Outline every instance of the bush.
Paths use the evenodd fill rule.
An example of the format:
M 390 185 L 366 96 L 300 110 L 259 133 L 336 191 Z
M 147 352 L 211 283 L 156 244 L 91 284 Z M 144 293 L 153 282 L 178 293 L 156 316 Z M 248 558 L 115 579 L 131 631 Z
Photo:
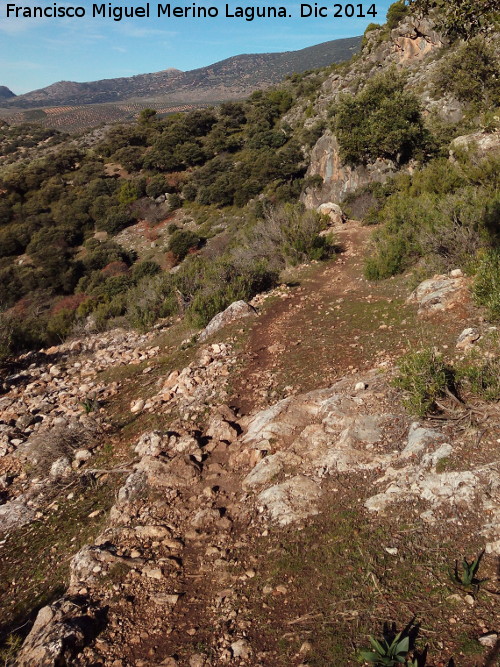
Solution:
M 268 264 L 264 259 L 251 264 L 243 265 L 231 261 L 227 258 L 222 258 L 215 262 L 197 262 L 197 269 L 200 273 L 197 279 L 198 287 L 189 305 L 188 312 L 189 319 L 195 326 L 203 327 L 218 313 L 237 300 L 249 300 L 258 293 L 277 285 L 278 274 Z
M 393 159 L 403 163 L 416 156 L 423 156 L 428 148 L 430 137 L 424 126 L 418 99 L 412 94 L 404 90 L 404 79 L 394 72 L 374 77 L 356 96 L 343 96 L 330 112 L 334 116 L 333 129 L 339 141 L 342 159 L 352 165 L 369 162 L 381 158 Z
M 489 108 L 500 105 L 500 59 L 494 48 L 487 43 L 483 37 L 478 36 L 463 44 L 441 61 L 437 70 L 434 81 L 438 93 L 450 93 L 462 102 L 478 104 L 482 103 Z
M 155 199 L 167 191 L 167 185 L 164 176 L 160 175 L 156 175 L 150 179 L 146 187 L 146 193 L 148 197 Z
M 199 236 L 190 230 L 175 230 L 172 235 L 169 242 L 169 249 L 175 256 L 178 261 L 182 261 L 188 253 L 190 249 L 198 247 L 201 240 Z
M 96 224 L 97 229 L 108 232 L 108 233 L 113 235 L 118 233 L 135 222 L 135 220 L 131 214 L 126 211 L 118 210 L 114 210 L 108 214 L 106 218 Z
M 384 223 L 372 236 L 372 253 L 365 263 L 365 274 L 368 279 L 383 279 L 405 271 L 422 258 L 433 267 L 433 273 L 459 267 L 470 271 L 476 255 L 481 249 L 496 245 L 499 232 L 497 220 L 499 203 L 497 189 L 498 160 L 495 167 L 491 166 L 489 160 L 476 161 L 472 155 L 460 164 L 443 159 L 437 159 L 412 175 L 401 175 L 385 186 L 385 200 L 375 213 L 376 221 Z
M 498 10 L 498 0 L 408 0 L 412 11 L 425 15 L 435 8 L 439 8 L 439 22 L 437 27 L 453 40 L 460 38 L 468 39 L 479 33 L 491 31 L 493 27 L 499 23 Z
M 475 299 L 478 304 L 486 307 L 492 320 L 500 320 L 500 250 L 493 249 L 484 253 L 481 258 L 478 266 L 473 289 Z
M 463 392 L 468 391 L 474 395 L 488 401 L 496 401 L 500 400 L 500 361 L 498 340 L 493 348 L 493 352 L 491 357 L 486 356 L 478 350 L 474 350 L 467 355 L 461 363 L 457 365 L 456 372 L 456 381 Z
M 270 263 L 282 268 L 287 265 L 296 265 L 302 262 L 327 259 L 333 254 L 335 250 L 330 237 L 319 234 L 326 229 L 325 219 L 315 211 L 306 211 L 302 205 L 286 204 L 269 208 L 264 211 L 264 220 L 258 223 L 252 231 L 248 250 L 254 256 L 267 258 Z
M 398 0 L 389 7 L 386 18 L 387 24 L 388 29 L 391 30 L 397 27 L 402 20 L 409 12 L 409 8 L 406 4 L 405 0 Z
M 437 408 L 436 401 L 443 396 L 454 387 L 453 374 L 440 355 L 430 348 L 410 353 L 404 356 L 398 364 L 399 374 L 393 382 L 396 387 L 403 390 L 407 395 L 403 402 L 410 412 L 421 418 Z
M 156 275 L 161 272 L 161 268 L 157 262 L 150 260 L 145 260 L 134 265 L 132 271 L 132 276 L 134 281 L 138 282 L 146 277 L 151 277 Z

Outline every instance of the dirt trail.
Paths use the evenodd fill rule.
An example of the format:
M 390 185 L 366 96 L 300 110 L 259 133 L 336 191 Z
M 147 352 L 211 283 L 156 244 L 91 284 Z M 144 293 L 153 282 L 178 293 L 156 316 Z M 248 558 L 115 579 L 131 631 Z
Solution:
M 467 542 L 470 555 L 478 552 L 477 530 L 464 519 L 456 525 L 443 522 L 433 534 L 410 512 L 380 520 L 360 509 L 378 473 L 333 476 L 322 483 L 323 498 L 318 518 L 299 529 L 294 525 L 283 529 L 263 523 L 241 481 L 257 461 L 237 437 L 218 436 L 207 446 L 201 466 L 187 456 L 174 459 L 182 466 L 195 469 L 189 484 L 175 488 L 153 486 L 132 499 L 107 536 L 118 559 L 96 583 L 81 591 L 107 612 L 106 627 L 72 664 L 84 666 L 111 665 L 115 667 L 166 665 L 170 667 L 215 667 L 219 665 L 344 667 L 355 664 L 354 649 L 380 623 L 390 618 L 403 625 L 417 612 L 427 619 L 434 604 L 428 593 L 436 590 L 435 571 L 444 596 L 455 590 L 442 574 Z M 373 285 L 364 279 L 362 269 L 371 230 L 351 221 L 337 233 L 342 249 L 335 261 L 300 269 L 298 283 L 276 291 L 253 321 L 247 320 L 242 331 L 246 341 L 238 352 L 238 370 L 223 373 L 230 383 L 229 405 L 237 409 L 236 427 L 241 416 L 272 405 L 284 397 L 328 386 L 351 373 L 359 379 L 363 371 L 388 364 L 408 348 L 423 344 L 454 348 L 458 333 L 475 318 L 451 313 L 428 321 L 418 320 L 415 307 L 406 305 L 409 287 L 404 277 Z M 466 644 L 477 632 L 473 611 L 464 606 L 460 639 L 445 649 L 449 655 L 458 650 L 477 652 L 477 643 Z M 156 379 L 140 370 L 113 406 L 128 415 L 128 404 Z M 138 421 L 126 438 L 134 440 L 138 432 L 176 430 L 168 417 L 156 414 L 154 420 Z M 481 602 L 484 629 L 495 627 L 494 599 Z M 145 558 L 150 574 L 124 563 L 123 559 Z M 377 410 L 389 412 L 393 400 L 377 393 Z M 443 606 L 440 625 L 445 628 L 458 613 Z M 153 535 L 139 540 L 133 526 L 153 527 Z M 169 539 L 155 539 L 154 526 L 166 527 Z M 484 665 L 474 657 L 460 661 L 461 667 Z M 225 397 L 216 408 L 223 414 L 228 410 Z M 397 563 L 390 560 L 394 550 L 405 556 Z M 153 372 L 165 377 L 165 369 L 159 365 Z M 233 343 L 235 328 L 225 333 Z M 214 388 L 225 382 L 214 376 Z M 381 554 L 380 543 L 391 547 Z
M 244 360 L 240 374 L 233 386 L 232 404 L 245 414 L 288 395 L 328 386 L 347 373 L 353 373 L 392 361 L 412 345 L 419 344 L 443 343 L 443 330 L 440 321 L 424 322 L 417 321 L 414 308 L 405 304 L 409 289 L 402 278 L 372 285 L 363 276 L 363 263 L 372 229 L 351 220 L 336 234 L 343 250 L 336 259 L 320 269 L 309 273 L 300 282 L 300 286 L 293 288 L 277 302 L 272 304 L 256 321 L 244 351 Z M 463 320 L 447 326 L 451 343 L 456 332 L 463 328 Z

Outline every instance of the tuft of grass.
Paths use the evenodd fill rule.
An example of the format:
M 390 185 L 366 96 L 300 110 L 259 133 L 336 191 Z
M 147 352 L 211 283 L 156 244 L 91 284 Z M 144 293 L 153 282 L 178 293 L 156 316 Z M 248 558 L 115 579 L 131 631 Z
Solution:
M 500 319 L 500 251 L 496 249 L 484 253 L 479 262 L 478 266 L 473 290 L 475 299 L 478 304 L 486 308 L 491 319 L 496 320 Z
M 460 364 L 457 364 L 456 371 L 456 381 L 460 386 L 462 390 L 468 390 L 473 394 L 487 401 L 493 401 L 500 400 L 500 358 L 497 356 L 490 357 L 482 356 L 479 351 L 474 350 L 468 354 Z
M 406 397 L 403 402 L 410 412 L 420 417 L 424 416 L 437 408 L 436 401 L 454 388 L 454 379 L 453 372 L 445 362 L 442 356 L 432 349 L 425 349 L 420 351 L 412 352 L 404 356 L 398 364 L 399 374 L 394 381 L 394 386 L 406 392 Z
M 6 639 L 0 647 L 0 663 L 5 667 L 15 664 L 15 659 L 22 645 L 23 641 L 22 637 L 18 634 L 12 633 Z

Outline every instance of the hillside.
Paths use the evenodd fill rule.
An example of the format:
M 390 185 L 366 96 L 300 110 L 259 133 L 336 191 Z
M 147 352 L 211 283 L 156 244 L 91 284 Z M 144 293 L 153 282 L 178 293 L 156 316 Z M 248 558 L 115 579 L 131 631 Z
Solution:
M 10 89 L 5 86 L 0 86 L 0 100 L 7 100 L 15 97 L 15 95 Z
M 359 49 L 361 37 L 331 41 L 296 51 L 280 53 L 248 54 L 235 56 L 205 67 L 185 72 L 169 69 L 155 73 L 83 83 L 64 81 L 16 97 L 11 103 L 17 108 L 27 108 L 104 103 L 128 100 L 134 98 L 161 97 L 163 104 L 205 102 L 244 98 L 256 89 L 279 83 L 285 76 L 323 67 L 349 59 Z
M 418 0 L 391 5 L 385 25 L 368 27 L 360 54 L 345 63 L 288 77 L 281 85 L 252 93 L 248 99 L 163 118 L 150 109 L 134 123 L 104 128 L 73 138 L 32 125 L 1 128 L 0 213 L 0 656 L 7 666 L 325 667 L 353 667 L 357 664 L 417 667 L 496 667 L 500 656 L 500 497 L 499 472 L 500 394 L 499 60 L 492 2 L 480 0 L 471 19 L 468 3 Z

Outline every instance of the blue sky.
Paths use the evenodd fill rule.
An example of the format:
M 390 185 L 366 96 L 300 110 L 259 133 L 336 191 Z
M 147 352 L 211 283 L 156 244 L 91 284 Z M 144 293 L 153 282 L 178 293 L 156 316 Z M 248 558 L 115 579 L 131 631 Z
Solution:
M 124 76 L 157 71 L 172 67 L 185 70 L 201 67 L 236 54 L 295 50 L 330 40 L 362 34 L 369 22 L 384 22 L 390 0 L 376 2 L 377 18 L 332 18 L 332 4 L 318 2 L 329 8 L 329 17 L 320 19 L 299 17 L 300 4 L 295 0 L 267 2 L 236 0 L 229 2 L 230 6 L 270 5 L 283 6 L 292 14 L 292 18 L 246 20 L 225 18 L 225 3 L 217 0 L 197 2 L 198 6 L 218 6 L 220 17 L 211 19 L 165 18 L 141 18 L 125 19 L 120 22 L 91 16 L 92 3 L 87 0 L 79 0 L 73 5 L 86 7 L 87 17 L 78 19 L 38 19 L 6 18 L 6 5 L 13 0 L 0 0 L 0 85 L 7 85 L 16 95 L 62 80 L 85 81 Z M 52 6 L 53 0 L 18 0 L 21 6 Z M 123 0 L 122 6 L 142 6 L 142 0 Z M 150 3 L 153 15 L 158 1 Z M 56 4 L 62 6 L 73 4 L 65 1 Z M 177 4 L 190 6 L 191 2 Z M 372 3 L 367 1 L 365 11 Z M 121 4 L 113 0 L 113 5 Z M 159 0 L 164 4 L 169 0 Z

